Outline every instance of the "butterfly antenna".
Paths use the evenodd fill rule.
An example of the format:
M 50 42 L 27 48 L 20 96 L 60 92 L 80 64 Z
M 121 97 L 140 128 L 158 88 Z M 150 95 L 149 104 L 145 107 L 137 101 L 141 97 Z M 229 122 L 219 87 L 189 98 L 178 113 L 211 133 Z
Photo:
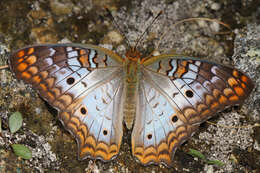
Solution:
M 143 30 L 143 32 L 136 42 L 134 48 L 135 51 L 137 47 L 140 42 L 143 38 L 144 36 L 153 24 L 163 12 L 161 10 L 157 15 L 148 26 L 145 30 L 144 32 Z
M 105 6 L 104 8 L 105 8 L 109 16 L 112 20 L 113 23 L 116 28 L 124 38 L 123 40 L 124 40 L 127 45 L 127 46 L 131 48 L 133 46 L 131 46 L 129 41 L 122 30 L 121 29 L 120 27 L 113 16 L 111 12 L 108 8 L 108 7 Z

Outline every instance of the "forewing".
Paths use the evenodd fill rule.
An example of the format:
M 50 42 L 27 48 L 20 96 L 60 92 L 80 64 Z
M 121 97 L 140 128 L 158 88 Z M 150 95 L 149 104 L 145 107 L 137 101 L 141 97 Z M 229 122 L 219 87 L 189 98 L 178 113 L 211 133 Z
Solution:
M 122 90 L 122 71 L 121 58 L 115 54 L 106 49 L 90 45 L 68 44 L 57 44 L 53 45 L 45 45 L 31 46 L 17 51 L 12 54 L 10 58 L 10 66 L 17 78 L 27 83 L 32 85 L 32 88 L 36 89 L 42 98 L 43 98 L 51 105 L 59 110 L 59 118 L 67 129 L 76 137 L 79 148 L 79 158 L 87 158 L 85 157 L 99 158 L 105 161 L 109 160 L 117 154 L 120 146 L 122 134 L 122 112 L 119 104 Z
M 177 147 L 190 137 L 195 131 L 198 125 L 226 107 L 242 103 L 249 94 L 253 88 L 253 83 L 246 75 L 235 69 L 217 64 L 204 61 L 196 60 L 192 58 L 174 57 L 166 56 L 143 68 L 143 78 L 140 83 L 139 94 L 140 92 L 137 108 L 137 114 L 134 129 L 132 135 L 132 147 L 133 155 L 137 157 L 142 164 L 161 163 L 171 166 L 173 157 Z

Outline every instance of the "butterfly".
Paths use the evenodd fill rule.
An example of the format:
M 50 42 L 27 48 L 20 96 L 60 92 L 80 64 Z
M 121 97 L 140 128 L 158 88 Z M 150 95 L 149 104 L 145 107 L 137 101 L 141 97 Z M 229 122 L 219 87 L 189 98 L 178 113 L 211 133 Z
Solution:
M 187 56 L 167 54 L 142 58 L 140 53 L 135 49 L 129 49 L 124 58 L 105 48 L 93 45 L 81 44 L 43 44 L 23 48 L 12 53 L 9 59 L 10 66 L 17 79 L 22 80 L 26 83 L 31 85 L 39 94 L 44 99 L 52 106 L 58 110 L 58 117 L 64 126 L 76 139 L 78 146 L 78 159 L 84 159 L 89 158 L 109 161 L 115 158 L 119 152 L 123 133 L 123 121 L 128 129 L 133 128 L 131 138 L 132 154 L 142 165 L 157 164 L 163 163 L 168 166 L 173 166 L 172 162 L 175 152 L 180 145 L 192 136 L 200 124 L 227 107 L 240 104 L 247 98 L 254 87 L 253 83 L 247 75 L 234 68 Z

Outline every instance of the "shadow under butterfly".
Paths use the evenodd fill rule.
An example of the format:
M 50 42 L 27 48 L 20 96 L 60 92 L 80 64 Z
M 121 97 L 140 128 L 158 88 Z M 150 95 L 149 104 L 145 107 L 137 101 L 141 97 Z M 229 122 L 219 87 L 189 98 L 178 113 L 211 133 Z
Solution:
M 211 117 L 217 112 L 221 111 L 227 107 L 240 104 L 247 98 L 254 87 L 253 83 L 247 75 L 234 68 L 203 60 L 192 57 L 170 54 L 142 58 L 140 53 L 135 48 L 131 48 L 126 54 L 124 58 L 109 50 L 99 46 L 84 44 L 45 44 L 25 47 L 12 53 L 9 59 L 10 67 L 17 79 L 22 80 L 26 83 L 31 85 L 39 94 L 44 99 L 52 106 L 57 109 L 59 118 L 65 128 L 76 138 L 78 146 L 78 155 L 79 159 L 91 158 L 109 161 L 116 157 L 120 148 L 123 132 L 123 120 L 129 130 L 133 128 L 131 140 L 132 148 L 132 153 L 143 165 L 163 163 L 168 166 L 172 166 L 172 160 L 177 149 L 182 143 L 192 136 L 200 124 Z

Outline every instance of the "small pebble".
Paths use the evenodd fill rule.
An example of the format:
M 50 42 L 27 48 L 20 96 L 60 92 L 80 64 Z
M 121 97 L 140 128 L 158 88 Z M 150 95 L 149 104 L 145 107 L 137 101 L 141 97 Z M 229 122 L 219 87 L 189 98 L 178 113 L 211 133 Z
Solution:
M 211 9 L 216 11 L 220 9 L 220 7 L 221 7 L 219 3 L 212 3 L 211 5 Z

